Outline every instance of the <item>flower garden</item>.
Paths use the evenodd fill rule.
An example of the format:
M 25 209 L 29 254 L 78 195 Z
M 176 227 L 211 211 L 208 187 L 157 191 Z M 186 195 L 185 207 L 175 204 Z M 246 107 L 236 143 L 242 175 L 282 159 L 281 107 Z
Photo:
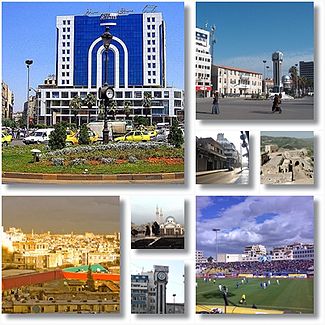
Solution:
M 43 173 L 58 173 L 81 174 L 127 174 L 156 173 L 184 172 L 184 148 L 176 148 L 170 145 L 153 142 L 143 143 L 121 142 L 117 143 L 88 145 L 79 145 L 51 151 L 48 146 L 44 145 L 16 146 L 10 146 L 2 149 L 2 172 Z M 41 152 L 40 160 L 34 163 L 31 149 L 39 149 Z

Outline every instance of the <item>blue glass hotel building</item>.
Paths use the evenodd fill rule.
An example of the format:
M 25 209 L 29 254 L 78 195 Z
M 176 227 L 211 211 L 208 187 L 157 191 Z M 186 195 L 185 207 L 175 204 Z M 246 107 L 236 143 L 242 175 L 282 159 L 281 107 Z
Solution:
M 161 121 L 166 117 L 177 116 L 183 109 L 183 90 L 167 86 L 166 69 L 166 29 L 162 14 L 158 12 L 130 13 L 119 13 L 106 13 L 95 15 L 58 16 L 56 23 L 57 31 L 56 74 L 52 80 L 47 79 L 43 85 L 39 85 L 38 118 L 38 123 L 44 123 L 48 125 L 63 121 L 72 122 L 74 117 L 69 108 L 69 101 L 77 95 L 83 98 L 89 93 L 93 93 L 97 99 L 98 88 L 104 84 L 105 78 L 105 54 L 101 36 L 108 26 L 113 37 L 108 54 L 108 62 L 106 71 L 108 84 L 115 88 L 115 98 L 117 106 L 117 118 L 125 116 L 123 112 L 125 101 L 129 101 L 131 105 L 131 118 L 137 115 L 144 115 L 143 102 L 144 93 L 150 93 L 152 97 L 152 108 L 151 112 L 153 121 Z M 97 119 L 98 111 L 98 106 L 94 106 L 89 115 L 86 110 L 81 112 L 78 116 L 81 123 Z

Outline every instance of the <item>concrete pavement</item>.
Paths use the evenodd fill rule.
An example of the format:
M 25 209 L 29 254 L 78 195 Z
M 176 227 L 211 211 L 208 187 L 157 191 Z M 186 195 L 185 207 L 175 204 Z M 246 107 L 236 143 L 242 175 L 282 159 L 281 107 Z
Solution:
M 241 172 L 241 168 L 237 168 L 233 171 L 219 170 L 203 172 L 200 172 L 196 174 L 196 183 L 199 184 L 248 184 L 249 180 L 249 170 L 245 167 Z
M 219 98 L 220 115 L 211 114 L 212 98 L 197 98 L 196 103 L 196 119 L 203 120 L 263 120 L 268 121 L 276 120 L 274 121 L 283 120 L 314 120 L 314 108 L 313 97 L 307 97 L 290 100 L 283 100 L 281 106 L 283 111 L 282 114 L 277 113 L 272 113 L 272 100 L 254 100 L 242 98 Z

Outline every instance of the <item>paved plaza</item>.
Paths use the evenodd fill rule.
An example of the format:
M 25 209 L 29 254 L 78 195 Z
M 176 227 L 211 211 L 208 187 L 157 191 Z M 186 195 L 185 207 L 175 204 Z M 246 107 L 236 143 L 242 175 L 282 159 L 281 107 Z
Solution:
M 314 106 L 313 97 L 305 97 L 303 98 L 288 100 L 283 100 L 281 105 L 282 109 L 282 114 L 277 113 L 272 113 L 271 106 L 272 108 L 272 100 L 254 100 L 242 98 L 219 98 L 220 115 L 211 114 L 212 98 L 196 98 L 196 119 L 201 120 L 264 120 L 268 121 L 273 120 L 314 120 Z

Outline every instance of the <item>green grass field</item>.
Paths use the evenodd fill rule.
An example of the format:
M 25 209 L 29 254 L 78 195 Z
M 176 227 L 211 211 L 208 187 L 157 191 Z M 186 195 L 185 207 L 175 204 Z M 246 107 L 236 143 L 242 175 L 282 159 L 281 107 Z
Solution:
M 251 308 L 254 303 L 258 307 L 256 308 L 281 310 L 287 313 L 314 313 L 314 302 L 313 297 L 314 293 L 313 286 L 313 279 L 279 279 L 280 285 L 277 286 L 276 279 L 270 279 L 272 284 L 265 289 L 260 287 L 260 282 L 268 281 L 263 279 L 248 279 L 248 284 L 240 284 L 239 288 L 236 288 L 236 282 L 241 283 L 241 279 L 233 278 L 229 279 L 217 279 L 214 285 L 213 280 L 205 283 L 203 279 L 197 279 L 196 305 L 223 305 L 224 301 L 219 290 L 219 284 L 224 285 L 228 287 L 228 297 L 229 301 L 242 307 L 247 307 Z M 239 304 L 242 294 L 246 295 L 247 304 L 243 305 Z

